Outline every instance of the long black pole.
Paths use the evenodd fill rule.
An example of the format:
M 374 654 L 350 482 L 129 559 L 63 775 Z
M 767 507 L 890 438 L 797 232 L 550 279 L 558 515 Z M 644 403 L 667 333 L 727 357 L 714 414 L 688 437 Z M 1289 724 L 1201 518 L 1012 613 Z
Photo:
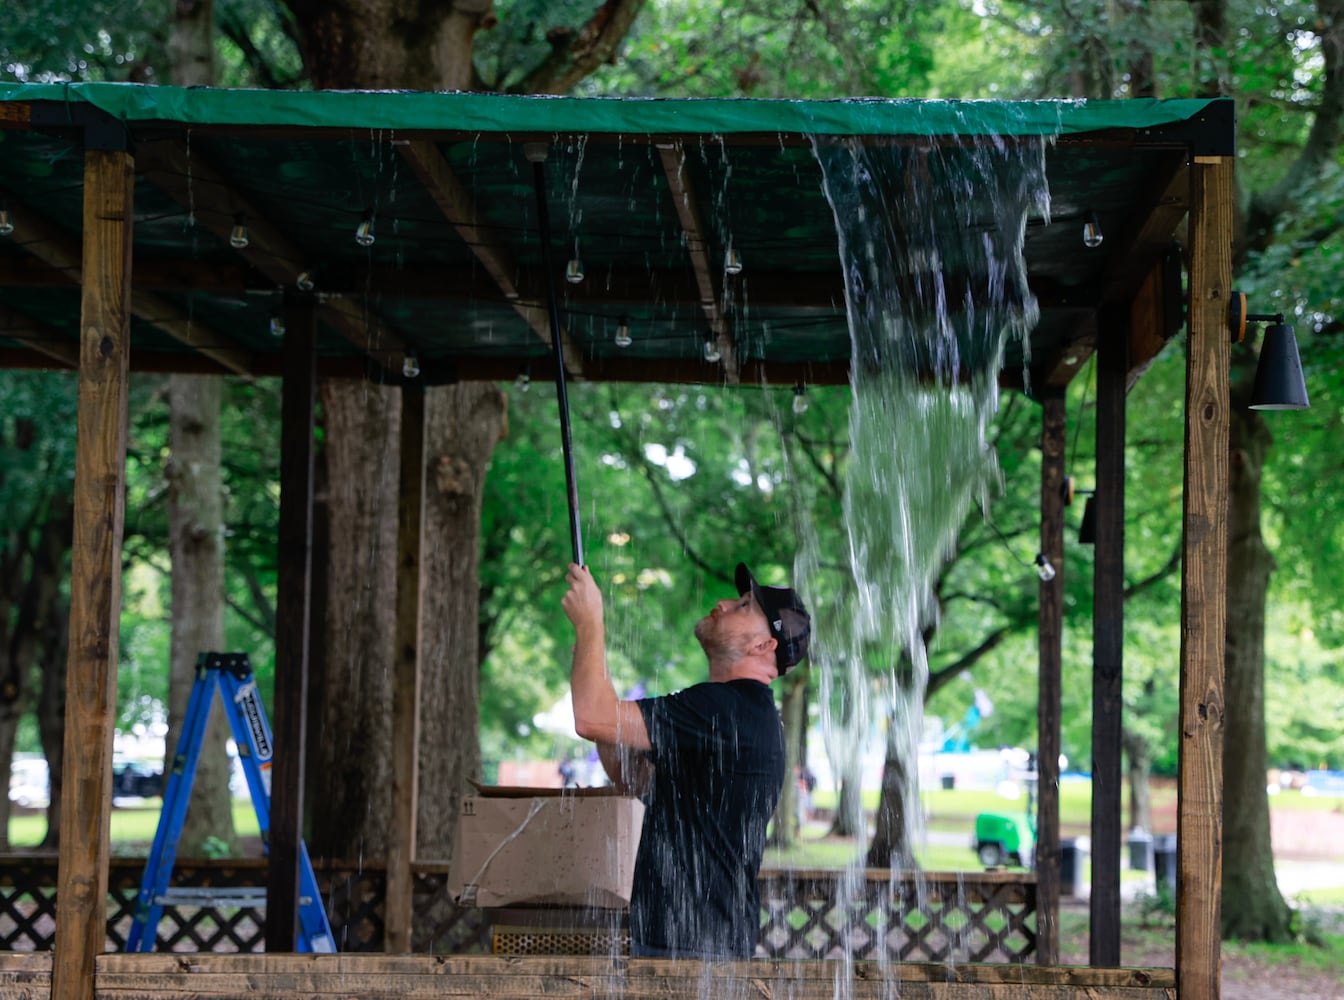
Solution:
M 538 209 L 538 223 L 541 248 L 542 266 L 546 279 L 551 340 L 556 369 L 556 384 L 570 520 L 573 560 L 578 565 L 584 564 L 576 478 L 575 472 L 558 299 L 551 261 L 551 240 L 549 216 L 545 187 L 545 163 L 549 149 L 544 143 L 529 143 L 525 151 L 528 158 L 533 164 L 534 180 Z

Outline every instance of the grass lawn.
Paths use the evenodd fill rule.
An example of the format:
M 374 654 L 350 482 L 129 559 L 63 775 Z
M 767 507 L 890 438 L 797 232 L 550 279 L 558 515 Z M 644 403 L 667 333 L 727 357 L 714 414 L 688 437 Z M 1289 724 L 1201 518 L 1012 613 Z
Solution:
M 157 829 L 161 805 L 161 799 L 149 799 L 143 805 L 113 808 L 110 819 L 110 836 L 115 854 L 147 854 Z M 11 817 L 9 828 L 11 849 L 34 847 L 42 841 L 48 828 L 45 813 L 38 813 Z M 259 836 L 259 826 L 255 812 L 249 800 L 234 800 L 233 816 L 236 833 L 242 837 Z

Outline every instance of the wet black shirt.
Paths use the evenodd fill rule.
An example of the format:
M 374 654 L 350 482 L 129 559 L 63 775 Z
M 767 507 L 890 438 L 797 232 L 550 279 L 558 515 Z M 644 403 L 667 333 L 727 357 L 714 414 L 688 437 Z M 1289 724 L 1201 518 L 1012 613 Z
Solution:
M 779 800 L 786 768 L 782 723 L 769 687 L 751 679 L 722 683 L 706 682 L 669 696 L 639 702 L 652 747 L 655 779 L 647 797 L 630 910 L 632 940 L 643 947 L 688 955 L 749 958 L 753 955 L 761 921 L 757 880 L 769 822 Z

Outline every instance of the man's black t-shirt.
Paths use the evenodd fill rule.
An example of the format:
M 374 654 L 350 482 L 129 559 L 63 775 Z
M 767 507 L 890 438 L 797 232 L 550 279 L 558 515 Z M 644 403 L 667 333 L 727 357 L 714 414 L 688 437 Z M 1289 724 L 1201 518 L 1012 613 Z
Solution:
M 782 724 L 768 685 L 752 680 L 702 683 L 672 695 L 639 702 L 650 740 L 655 773 L 646 806 L 630 910 L 632 940 L 643 947 L 677 954 L 750 958 L 759 933 L 760 907 L 757 883 L 768 823 L 778 803 L 784 778 L 785 758 Z

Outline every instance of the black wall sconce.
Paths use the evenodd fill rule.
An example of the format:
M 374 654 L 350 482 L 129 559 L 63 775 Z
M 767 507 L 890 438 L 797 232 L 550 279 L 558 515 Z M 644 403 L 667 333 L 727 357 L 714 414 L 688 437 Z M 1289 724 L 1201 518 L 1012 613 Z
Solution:
M 1235 341 L 1240 342 L 1245 338 L 1247 323 L 1258 322 L 1268 323 L 1262 343 L 1252 394 L 1250 408 L 1262 410 L 1302 410 L 1310 407 L 1293 326 L 1285 324 L 1283 314 L 1248 314 L 1245 293 L 1233 291 L 1229 302 L 1228 315 L 1229 329 Z

